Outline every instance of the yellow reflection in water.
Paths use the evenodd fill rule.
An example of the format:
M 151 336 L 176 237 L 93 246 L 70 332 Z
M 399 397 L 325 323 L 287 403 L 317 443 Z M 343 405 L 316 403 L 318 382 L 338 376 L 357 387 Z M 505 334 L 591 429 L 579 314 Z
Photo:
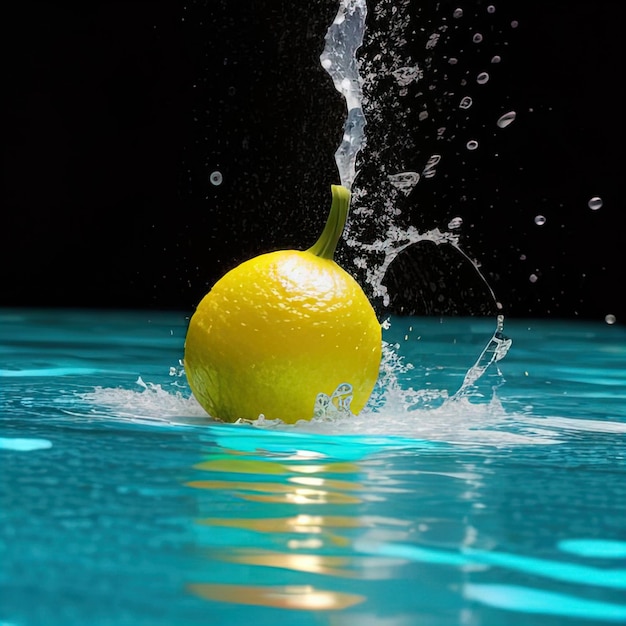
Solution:
M 284 569 L 315 574 L 327 575 L 344 578 L 366 580 L 381 580 L 393 578 L 396 568 L 410 562 L 406 559 L 374 556 L 343 556 L 278 552 L 267 550 L 239 550 L 234 553 L 228 552 L 210 551 L 211 556 L 226 562 Z
M 324 487 L 341 490 L 359 490 L 363 488 L 361 484 L 350 481 L 345 481 L 333 479 L 309 476 L 293 476 L 288 479 L 288 483 L 303 485 L 310 487 Z
M 311 515 L 299 514 L 291 517 L 271 518 L 205 518 L 196 521 L 201 525 L 229 527 L 253 530 L 261 532 L 275 532 L 280 533 L 287 532 L 320 534 L 331 528 L 356 528 L 364 526 L 365 522 L 358 518 L 346 516 Z
M 264 459 L 252 459 L 239 456 L 235 458 L 227 457 L 210 459 L 194 465 L 195 469 L 206 471 L 238 473 L 283 475 L 289 473 L 299 473 L 308 474 L 325 472 L 326 473 L 358 473 L 359 469 L 356 464 L 345 462 L 288 464 Z
M 196 523 L 203 526 L 236 528 L 265 533 L 294 533 L 312 535 L 321 535 L 319 539 L 288 539 L 287 544 L 290 549 L 321 547 L 326 543 L 344 547 L 350 545 L 351 540 L 331 531 L 339 529 L 358 528 L 367 525 L 359 518 L 344 516 L 328 516 L 299 514 L 292 517 L 276 518 L 205 518 L 196 520 Z
M 267 460 L 263 460 L 240 458 L 216 458 L 199 463 L 193 466 L 196 469 L 206 471 L 237 473 L 264 474 L 283 475 L 289 471 L 284 464 Z
M 293 572 L 309 575 L 322 575 L 347 579 L 383 579 L 391 577 L 391 570 L 405 562 L 399 559 L 314 554 L 330 544 L 343 549 L 350 546 L 352 538 L 341 536 L 340 529 L 351 529 L 371 525 L 371 520 L 365 521 L 357 516 L 333 515 L 312 515 L 302 512 L 307 508 L 297 509 L 302 505 L 358 505 L 364 501 L 358 494 L 364 491 L 363 484 L 349 479 L 361 474 L 359 466 L 349 462 L 334 462 L 321 455 L 307 451 L 299 450 L 289 457 L 247 458 L 242 454 L 214 456 L 193 466 L 197 470 L 209 473 L 206 480 L 195 480 L 185 483 L 191 488 L 221 492 L 249 502 L 271 504 L 253 508 L 260 516 L 247 518 L 208 517 L 195 521 L 199 526 L 237 528 L 266 533 L 287 534 L 283 541 L 284 552 L 232 545 L 229 549 L 200 548 L 200 552 L 211 561 L 285 571 L 285 582 L 289 582 Z M 256 586 L 207 582 L 190 584 L 189 591 L 205 599 L 244 604 L 306 610 L 340 610 L 365 601 L 365 596 L 337 591 L 321 590 L 311 586 Z M 262 511 L 273 512 L 273 504 L 295 504 L 294 515 L 283 517 L 262 517 Z
M 281 494 L 241 494 L 241 497 L 247 500 L 257 502 L 296 504 L 300 505 L 315 504 L 358 504 L 363 501 L 358 497 L 343 493 L 332 492 L 303 488 L 292 488 L 288 492 Z
M 187 486 L 200 489 L 232 491 L 237 497 L 252 501 L 263 502 L 300 504 L 323 503 L 356 504 L 361 502 L 361 498 L 342 492 L 336 492 L 295 486 L 289 483 L 272 482 L 204 480 L 186 482 Z M 346 490 L 346 485 L 353 489 L 363 489 L 362 485 L 356 483 L 342 482 L 342 488 Z M 322 480 L 319 487 L 325 487 L 327 481 Z M 260 492 L 264 495 L 258 495 L 253 492 Z
M 361 595 L 327 590 L 321 590 L 309 585 L 263 586 L 257 586 L 230 584 L 211 584 L 195 583 L 187 586 L 190 592 L 204 599 L 241 604 L 280 608 L 318 611 L 325 610 L 339 610 L 351 607 L 364 601 L 365 597 Z

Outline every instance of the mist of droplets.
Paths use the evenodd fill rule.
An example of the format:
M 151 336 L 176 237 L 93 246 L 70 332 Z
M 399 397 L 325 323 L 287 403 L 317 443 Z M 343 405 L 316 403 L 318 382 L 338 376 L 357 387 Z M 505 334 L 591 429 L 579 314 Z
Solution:
M 482 137 L 475 135 L 481 129 L 472 121 L 483 109 L 482 97 L 472 84 L 484 85 L 496 79 L 496 70 L 487 72 L 485 67 L 468 65 L 479 57 L 481 63 L 499 63 L 503 29 L 490 16 L 487 22 L 478 22 L 459 6 L 448 9 L 437 9 L 436 17 L 417 28 L 416 11 L 422 11 L 413 0 L 383 0 L 370 8 L 363 47 L 359 52 L 359 71 L 363 81 L 363 109 L 368 121 L 368 136 L 363 159 L 383 180 L 371 188 L 357 184 L 352 190 L 352 205 L 343 240 L 351 250 L 344 262 L 373 298 L 387 305 L 391 302 L 384 281 L 387 270 L 395 258 L 410 246 L 421 241 L 453 245 L 474 266 L 484 281 L 477 262 L 470 258 L 459 248 L 458 233 L 460 221 L 449 218 L 446 232 L 434 227 L 424 233 L 408 223 L 411 218 L 402 208 L 405 201 L 411 201 L 417 187 L 438 175 L 446 163 L 443 151 L 426 152 L 420 148 L 420 135 L 423 122 L 426 140 L 442 140 L 442 148 L 447 151 L 451 142 L 456 144 L 458 152 L 468 154 L 482 152 Z M 493 123 L 504 129 L 514 121 L 516 112 L 505 109 Z M 405 140 L 396 151 L 392 143 L 398 131 L 416 150 L 404 151 Z M 322 65 L 328 70 L 330 54 L 326 53 L 322 58 Z M 495 12 L 494 5 L 485 8 L 487 15 Z

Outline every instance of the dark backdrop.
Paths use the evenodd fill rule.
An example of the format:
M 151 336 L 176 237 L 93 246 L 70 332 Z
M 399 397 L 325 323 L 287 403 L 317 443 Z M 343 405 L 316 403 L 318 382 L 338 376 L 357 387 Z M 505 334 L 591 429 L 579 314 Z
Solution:
M 318 61 L 325 31 L 337 9 L 336 1 L 247 0 L 86 2 L 16 0 L 3 4 L 2 218 L 0 224 L 0 306 L 166 307 L 190 311 L 217 278 L 234 265 L 255 254 L 283 247 L 308 248 L 325 218 L 329 184 L 337 182 L 333 154 L 341 134 L 344 105 Z M 452 215 L 463 214 L 462 245 L 477 260 L 508 315 L 602 318 L 611 313 L 624 322 L 625 254 L 623 188 L 623 4 L 617 1 L 494 2 L 501 26 L 516 18 L 520 26 L 501 40 L 507 57 L 498 81 L 492 80 L 493 116 L 500 106 L 518 111 L 518 117 L 497 149 L 477 151 L 471 165 L 449 158 L 432 180 L 415 188 L 410 204 L 416 226 L 444 226 Z M 453 11 L 455 3 L 423 1 L 415 32 L 441 11 Z M 488 3 L 477 0 L 457 3 L 469 14 L 485 14 Z M 401 260 L 407 276 L 425 254 L 414 249 Z M 592 212 L 586 204 L 593 195 L 602 197 L 603 208 Z M 404 288 L 403 305 L 419 295 Z M 211 184 L 210 174 L 221 172 L 221 185 Z M 545 226 L 534 224 L 536 214 L 547 216 Z

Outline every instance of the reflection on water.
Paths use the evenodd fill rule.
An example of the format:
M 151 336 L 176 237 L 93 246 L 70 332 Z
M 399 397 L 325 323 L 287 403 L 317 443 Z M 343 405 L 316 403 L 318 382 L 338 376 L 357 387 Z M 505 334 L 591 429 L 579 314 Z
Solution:
M 312 611 L 345 609 L 361 602 L 365 599 L 359 595 L 326 590 L 320 590 L 308 585 L 263 586 L 245 585 L 199 584 L 191 584 L 188 588 L 191 592 L 205 599 L 232 602 L 240 604 L 262 606 L 287 609 L 312 610 Z
M 388 580 L 400 577 L 400 570 L 408 562 L 406 558 L 355 554 L 353 547 L 355 539 L 382 528 L 388 528 L 386 538 L 403 538 L 411 522 L 368 513 L 369 506 L 384 503 L 386 491 L 399 491 L 397 485 L 380 485 L 375 490 L 361 481 L 368 476 L 360 463 L 333 459 L 320 452 L 320 446 L 313 450 L 293 449 L 290 445 L 302 443 L 298 440 L 287 439 L 282 450 L 235 451 L 220 452 L 195 465 L 199 478 L 186 482 L 187 486 L 241 504 L 213 507 L 213 497 L 206 501 L 213 514 L 196 519 L 198 551 L 208 561 L 233 566 L 231 577 L 235 581 L 227 585 L 217 581 L 190 583 L 188 591 L 208 600 L 306 610 L 341 610 L 364 602 L 368 596 L 361 587 L 356 594 L 352 585 L 342 589 L 337 580 Z M 250 579 L 268 581 L 264 586 L 247 584 Z M 294 572 L 302 583 L 294 585 Z M 222 510 L 222 516 L 214 514 L 214 508 Z
M 330 460 L 318 451 L 286 449 L 282 451 L 253 453 L 229 450 L 227 454 L 219 453 L 195 465 L 194 469 L 202 473 L 202 478 L 188 482 L 186 486 L 223 495 L 250 505 L 244 508 L 233 506 L 246 515 L 233 517 L 229 506 L 221 516 L 202 517 L 196 520 L 201 555 L 210 561 L 235 565 L 234 580 L 250 581 L 249 569 L 262 568 L 274 571 L 273 582 L 262 586 L 236 582 L 226 585 L 219 582 L 191 583 L 187 589 L 192 593 L 207 600 L 289 609 L 312 610 L 340 610 L 362 603 L 366 598 L 362 594 L 337 589 L 335 585 L 314 584 L 293 584 L 293 572 L 323 577 L 348 578 L 389 577 L 388 568 L 404 561 L 392 558 L 355 556 L 344 552 L 350 548 L 351 540 L 346 531 L 370 526 L 374 521 L 343 513 L 347 506 L 350 512 L 369 498 L 358 479 L 360 471 L 357 463 Z M 275 513 L 281 505 L 286 514 L 276 518 Z M 253 574 L 254 579 L 268 580 L 268 575 Z M 336 514 L 330 513 L 337 508 L 342 509 Z
M 207 457 L 196 463 L 186 486 L 196 492 L 199 514 L 194 521 L 194 557 L 206 563 L 186 587 L 192 596 L 213 602 L 304 611 L 331 611 L 341 623 L 378 618 L 380 623 L 410 624 L 417 614 L 445 623 L 476 624 L 477 614 L 467 606 L 482 606 L 524 614 L 543 614 L 613 621 L 626 615 L 626 609 L 617 598 L 626 588 L 626 571 L 616 559 L 626 544 L 617 540 L 558 538 L 558 525 L 545 535 L 523 517 L 530 512 L 546 531 L 555 512 L 554 496 L 569 478 L 557 464 L 550 468 L 550 453 L 533 458 L 534 493 L 524 486 L 530 478 L 525 469 L 509 466 L 507 449 L 488 455 L 450 448 L 420 446 L 383 449 L 358 445 L 357 438 L 268 432 L 246 427 L 238 430 L 239 447 L 232 436 L 226 437 L 231 447 L 215 446 Z M 209 428 L 214 440 L 223 443 L 227 430 L 218 425 Z M 536 513 L 539 507 L 546 507 L 547 521 Z M 614 506 L 609 488 L 607 508 Z M 338 618 L 345 610 L 347 622 Z

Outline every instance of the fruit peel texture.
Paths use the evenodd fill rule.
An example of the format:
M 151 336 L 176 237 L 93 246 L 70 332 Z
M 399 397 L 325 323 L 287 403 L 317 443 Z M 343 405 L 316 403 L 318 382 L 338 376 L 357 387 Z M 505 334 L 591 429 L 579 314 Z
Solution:
M 352 412 L 357 413 L 365 406 L 378 376 L 381 352 L 381 327 L 367 298 L 358 283 L 334 261 L 321 258 L 307 251 L 288 250 L 264 254 L 241 264 L 219 280 L 201 302 L 190 322 L 185 349 L 185 370 L 194 395 L 209 414 L 222 420 L 255 419 L 262 413 L 267 419 L 279 418 L 286 422 L 312 418 L 317 393 L 331 394 L 343 382 L 353 386 Z

